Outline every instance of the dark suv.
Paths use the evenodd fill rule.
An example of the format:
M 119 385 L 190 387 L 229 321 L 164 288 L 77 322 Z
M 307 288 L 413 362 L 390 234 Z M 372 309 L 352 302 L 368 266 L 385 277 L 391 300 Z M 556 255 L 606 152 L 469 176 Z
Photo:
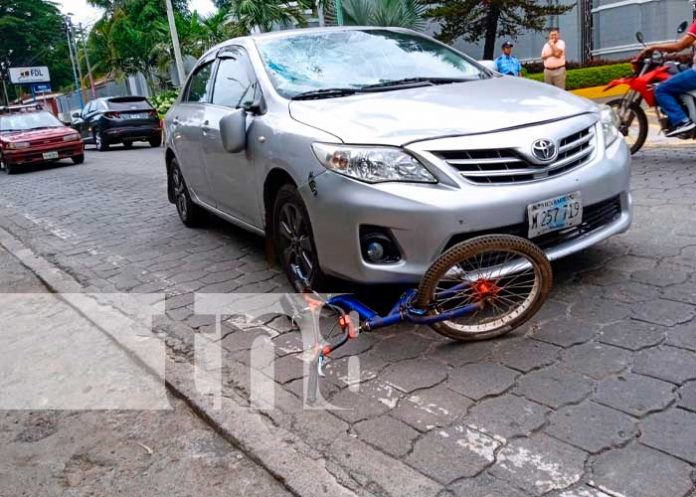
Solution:
M 108 97 L 95 99 L 87 103 L 82 112 L 73 114 L 72 127 L 79 131 L 86 143 L 95 143 L 97 149 L 101 151 L 107 150 L 111 144 L 121 143 L 129 149 L 134 141 L 148 141 L 152 147 L 159 147 L 163 138 L 158 114 L 145 97 L 129 96 L 127 97 Z

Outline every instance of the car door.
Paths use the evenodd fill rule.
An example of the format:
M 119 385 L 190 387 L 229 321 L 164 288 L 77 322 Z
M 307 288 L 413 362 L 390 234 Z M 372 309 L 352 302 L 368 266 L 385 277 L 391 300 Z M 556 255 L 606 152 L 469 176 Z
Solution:
M 200 200 L 211 206 L 216 206 L 215 201 L 207 175 L 202 153 L 202 146 L 203 132 L 201 128 L 204 119 L 206 107 L 210 98 L 213 70 L 215 61 L 214 57 L 203 61 L 197 66 L 189 79 L 180 103 L 176 105 L 172 114 L 173 140 L 178 162 L 189 190 Z
M 88 102 L 82 110 L 80 117 L 74 120 L 72 126 L 78 130 L 82 138 L 88 138 L 88 127 L 87 117 L 94 102 Z
M 261 96 L 258 83 L 246 51 L 240 47 L 227 47 L 217 54 L 219 60 L 213 87 L 211 103 L 206 108 L 203 124 L 203 155 L 218 209 L 235 218 L 256 227 L 262 227 L 261 213 L 259 207 L 256 176 L 257 172 L 254 166 L 253 147 L 238 153 L 227 152 L 223 147 L 220 132 L 220 120 L 234 110 L 243 107 L 245 103 L 249 104 L 260 101 Z M 254 135 L 254 117 L 248 113 L 247 132 L 250 140 Z

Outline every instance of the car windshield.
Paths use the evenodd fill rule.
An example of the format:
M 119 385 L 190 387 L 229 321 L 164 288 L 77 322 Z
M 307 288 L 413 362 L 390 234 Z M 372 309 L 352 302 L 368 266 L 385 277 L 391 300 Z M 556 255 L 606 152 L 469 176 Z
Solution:
M 110 110 L 120 111 L 131 110 L 148 110 L 153 109 L 145 98 L 116 98 L 107 101 L 107 105 Z
M 391 82 L 396 89 L 400 82 L 422 81 L 431 79 L 441 82 L 449 82 L 478 79 L 486 75 L 469 59 L 451 49 L 425 37 L 413 34 L 375 29 L 360 30 L 328 31 L 257 39 L 256 43 L 267 71 L 276 90 L 285 98 L 292 98 L 305 93 L 320 90 L 350 89 L 355 90 L 370 86 L 388 90 Z M 324 92 L 328 96 L 340 96 L 340 92 L 331 93 Z
M 16 131 L 26 131 L 36 129 L 41 129 L 57 127 L 64 127 L 64 124 L 51 114 L 47 112 L 32 112 L 28 113 L 13 114 L 0 116 L 0 133 L 4 133 Z

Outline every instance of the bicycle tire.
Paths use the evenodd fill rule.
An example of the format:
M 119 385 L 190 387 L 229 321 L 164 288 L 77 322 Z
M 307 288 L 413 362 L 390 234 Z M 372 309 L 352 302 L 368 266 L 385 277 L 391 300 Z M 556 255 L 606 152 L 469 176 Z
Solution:
M 530 319 L 540 308 L 548 296 L 552 286 L 552 268 L 544 252 L 532 242 L 520 237 L 509 235 L 483 235 L 455 245 L 442 254 L 427 270 L 419 285 L 415 302 L 416 307 L 427 310 L 429 315 L 438 314 L 435 308 L 434 293 L 442 277 L 452 268 L 463 261 L 467 261 L 474 256 L 488 252 L 509 252 L 525 258 L 531 263 L 535 278 L 538 282 L 537 292 L 533 300 L 523 312 L 510 321 L 497 328 L 479 333 L 463 332 L 449 324 L 447 320 L 429 325 L 432 329 L 444 336 L 454 340 L 463 341 L 483 340 L 500 336 L 510 332 Z

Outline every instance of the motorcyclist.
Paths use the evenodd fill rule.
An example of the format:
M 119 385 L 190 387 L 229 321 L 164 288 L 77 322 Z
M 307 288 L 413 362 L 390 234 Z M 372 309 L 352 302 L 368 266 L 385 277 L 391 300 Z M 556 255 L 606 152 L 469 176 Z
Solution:
M 696 57 L 691 68 L 677 74 L 666 81 L 658 85 L 655 94 L 657 102 L 668 117 L 673 129 L 665 136 L 676 136 L 696 129 L 696 124 L 687 116 L 679 102 L 679 95 L 696 89 Z M 694 45 L 696 41 L 696 21 L 691 24 L 684 36 L 675 42 L 651 45 L 643 49 L 638 57 L 642 59 L 651 55 L 654 50 L 668 53 L 679 52 Z

